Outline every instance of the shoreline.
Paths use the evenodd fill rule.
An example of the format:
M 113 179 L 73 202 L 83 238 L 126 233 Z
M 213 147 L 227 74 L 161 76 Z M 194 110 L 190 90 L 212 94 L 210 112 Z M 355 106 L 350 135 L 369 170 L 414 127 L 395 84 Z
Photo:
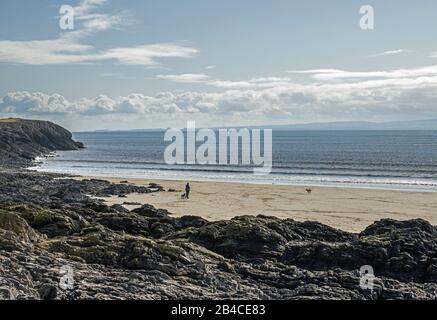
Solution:
M 283 219 L 293 219 L 297 221 L 316 221 L 344 231 L 358 233 L 362 231 L 374 222 L 382 219 L 407 220 L 421 218 L 428 221 L 433 225 L 437 225 L 437 200 L 433 192 L 421 191 L 403 191 L 375 189 L 316 186 L 311 187 L 312 193 L 308 194 L 305 186 L 299 186 L 268 184 L 236 183 L 201 181 L 190 181 L 192 192 L 190 200 L 181 199 L 186 181 L 179 180 L 126 178 L 95 176 L 76 176 L 77 180 L 94 179 L 106 180 L 115 183 L 125 181 L 136 186 L 145 186 L 151 183 L 158 183 L 167 191 L 149 194 L 130 194 L 125 197 L 114 196 L 100 199 L 105 200 L 108 205 L 130 203 L 139 203 L 135 205 L 124 205 L 127 209 L 132 210 L 144 204 L 150 204 L 158 208 L 168 210 L 175 218 L 190 215 L 198 216 L 210 221 L 229 220 L 237 216 L 248 215 L 254 216 L 261 215 L 273 216 Z M 167 189 L 175 189 L 177 192 L 168 192 Z
M 364 184 L 361 187 L 359 183 L 351 184 L 337 185 L 334 183 L 331 185 L 327 184 L 307 183 L 309 184 L 295 182 L 293 183 L 271 183 L 255 181 L 243 181 L 219 179 L 197 178 L 193 178 L 185 180 L 181 179 L 161 178 L 145 178 L 133 177 L 101 175 L 77 174 L 63 173 L 59 172 L 43 171 L 38 170 L 34 167 L 30 167 L 25 170 L 35 171 L 40 173 L 55 174 L 68 175 L 75 178 L 80 177 L 84 177 L 94 179 L 98 179 L 120 181 L 126 180 L 139 181 L 151 181 L 180 182 L 221 183 L 243 185 L 267 186 L 312 188 L 328 188 L 341 189 L 385 191 L 415 193 L 437 193 L 437 190 L 421 189 L 409 189 L 408 187 L 402 188 L 386 188 L 375 186 L 374 187 Z
M 372 184 L 364 182 L 362 183 L 356 182 L 352 183 L 338 182 L 333 182 L 319 183 L 311 181 L 305 182 L 298 182 L 294 181 L 289 183 L 281 182 L 273 182 L 254 180 L 246 180 L 244 181 L 235 179 L 205 178 L 194 177 L 190 176 L 187 181 L 216 183 L 241 184 L 253 185 L 282 186 L 312 188 L 312 187 L 325 188 L 358 189 L 388 191 L 408 192 L 431 193 L 437 193 L 437 188 L 427 188 L 427 185 L 413 184 L 398 184 L 394 183 L 378 184 L 379 183 Z M 88 177 L 88 176 L 100 179 L 119 179 L 123 180 L 127 179 L 138 180 L 143 180 L 146 178 L 133 176 L 98 174 L 67 172 L 56 170 L 45 170 L 38 166 L 39 162 L 35 162 L 32 166 L 25 168 L 26 170 L 39 172 L 40 173 L 55 174 L 68 175 L 75 177 Z M 162 181 L 186 181 L 178 178 L 174 178 L 158 176 L 147 178 L 151 180 Z M 48 159 L 54 157 L 53 155 L 41 159 Z M 412 187 L 414 186 L 424 186 L 422 187 Z M 431 184 L 428 186 L 435 186 Z M 393 185 L 393 187 L 388 186 Z

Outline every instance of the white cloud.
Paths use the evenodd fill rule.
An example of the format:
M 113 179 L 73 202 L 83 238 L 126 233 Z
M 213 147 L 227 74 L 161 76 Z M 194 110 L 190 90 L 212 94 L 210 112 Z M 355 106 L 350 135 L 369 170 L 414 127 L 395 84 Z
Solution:
M 161 116 L 164 122 L 171 118 L 185 119 L 191 117 L 226 119 L 233 119 L 240 122 L 248 121 L 271 122 L 275 120 L 293 122 L 301 121 L 352 120 L 387 120 L 403 118 L 418 118 L 437 117 L 437 66 L 387 71 L 358 72 L 329 69 L 307 70 L 296 72 L 317 81 L 295 82 L 292 78 L 269 76 L 237 81 L 214 79 L 204 73 L 198 74 L 161 75 L 158 78 L 181 83 L 195 83 L 214 87 L 219 92 L 202 92 L 190 91 L 162 92 L 152 96 L 141 94 L 132 94 L 127 96 L 113 97 L 101 95 L 93 99 L 82 98 L 73 102 L 58 94 L 48 95 L 43 93 L 17 92 L 7 94 L 0 102 L 0 113 L 7 115 L 30 116 L 49 116 L 57 115 L 81 117 L 92 117 L 106 115 L 133 115 L 149 119 L 152 115 Z
M 0 63 L 12 63 L 32 65 L 47 65 L 92 63 L 111 60 L 121 64 L 153 66 L 158 64 L 157 59 L 166 58 L 190 58 L 199 53 L 197 49 L 174 43 L 147 44 L 130 47 L 117 47 L 99 51 L 94 46 L 82 43 L 84 39 L 94 33 L 126 25 L 131 22 L 126 12 L 113 15 L 92 12 L 105 3 L 105 0 L 83 0 L 75 8 L 75 17 L 81 23 L 77 30 L 60 34 L 58 38 L 49 40 L 41 40 L 19 41 L 4 40 L 0 41 Z
M 107 2 L 107 0 L 81 0 L 77 6 L 75 8 L 75 14 L 78 16 L 82 16 L 86 15 L 91 11 L 101 6 Z
M 177 75 L 158 75 L 157 78 L 160 79 L 167 80 L 180 83 L 192 83 L 205 82 L 210 79 L 208 78 L 210 77 L 205 74 L 181 74 Z
M 287 122 L 346 120 L 387 120 L 405 118 L 437 117 L 437 75 L 411 78 L 398 78 L 364 79 L 364 81 L 315 83 L 304 84 L 289 82 L 286 78 L 257 78 L 242 82 L 255 87 L 246 87 L 227 89 L 221 92 L 163 92 L 152 96 L 141 94 L 132 94 L 128 96 L 112 97 L 102 95 L 92 99 L 80 99 L 76 101 L 70 101 L 59 95 L 48 95 L 41 93 L 19 92 L 7 94 L 0 102 L 0 113 L 7 115 L 33 116 L 38 115 L 57 115 L 81 117 L 119 114 L 124 116 L 135 115 L 141 118 L 148 119 L 154 115 L 162 118 L 161 126 L 165 126 L 169 118 L 174 119 L 200 118 L 233 119 L 237 122 L 249 121 L 266 123 L 278 121 Z M 202 81 L 204 76 L 192 75 L 190 81 Z M 265 83 L 266 79 L 270 81 L 268 87 L 256 86 L 256 83 Z M 183 81 L 190 77 L 186 76 L 176 80 Z
M 405 53 L 409 53 L 410 51 L 411 50 L 402 49 L 398 49 L 396 50 L 392 50 L 386 51 L 379 53 L 376 54 L 371 56 L 372 57 L 378 57 L 390 55 L 393 55 Z
M 116 14 L 109 14 L 99 13 L 93 12 L 102 6 L 107 3 L 107 0 L 80 0 L 78 5 L 74 7 L 74 13 L 75 21 L 78 21 L 82 23 L 82 30 L 89 32 L 97 32 L 129 25 L 133 22 L 133 20 L 130 15 L 129 11 L 126 10 Z
M 8 93 L 2 100 L 1 104 L 2 112 L 20 114 L 33 114 L 56 113 L 66 113 L 72 111 L 70 104 L 63 96 L 56 94 L 50 96 L 39 92 L 34 93 L 24 92 L 14 92 L 12 93 Z
M 254 78 L 247 80 L 226 80 L 214 79 L 207 75 L 202 73 L 203 74 L 189 74 L 167 75 L 158 75 L 157 78 L 179 83 L 185 83 L 202 84 L 219 88 L 226 89 L 238 89 L 261 88 L 266 88 L 273 87 L 277 86 L 281 84 L 290 84 L 291 79 L 287 77 L 268 77 Z
M 408 69 L 401 69 L 385 71 L 365 71 L 359 72 L 334 69 L 320 69 L 297 71 L 288 71 L 291 73 L 309 75 L 314 79 L 322 81 L 341 80 L 351 80 L 384 78 L 389 79 L 414 78 L 420 77 L 435 76 L 437 75 L 437 66 L 427 66 L 427 67 Z
M 0 113 L 7 116 L 81 118 L 114 116 L 122 119 L 130 116 L 143 119 L 159 116 L 166 122 L 169 118 L 201 118 L 232 119 L 241 123 L 245 121 L 267 123 L 276 121 L 287 122 L 375 119 L 437 117 L 437 64 L 420 68 L 385 70 L 357 71 L 334 69 L 321 69 L 289 71 L 287 76 L 268 76 L 245 79 L 225 79 L 215 78 L 205 73 L 161 74 L 156 78 L 178 83 L 204 85 L 207 89 L 202 92 L 191 91 L 163 92 L 154 95 L 134 94 L 116 97 L 101 95 L 91 99 L 85 98 L 71 101 L 61 95 L 36 92 L 10 92 L 0 99 Z M 0 62 L 17 63 L 35 65 L 72 64 L 111 61 L 122 64 L 155 67 L 159 64 L 159 59 L 170 58 L 192 58 L 198 53 L 197 49 L 177 43 L 146 44 L 129 47 L 117 47 L 100 50 L 85 42 L 86 37 L 105 30 L 121 27 L 129 23 L 128 13 L 113 15 L 94 12 L 104 4 L 106 0 L 82 0 L 76 8 L 80 23 L 78 30 L 61 34 L 58 38 L 50 40 L 18 41 L 0 40 Z M 405 48 L 380 53 L 374 56 L 381 56 L 405 53 Z M 101 73 L 101 77 L 124 77 L 116 73 Z M 204 68 L 210 70 L 216 67 L 211 65 Z M 213 92 L 208 92 L 208 88 L 214 88 Z
M 156 59 L 163 58 L 192 58 L 198 51 L 194 48 L 186 47 L 171 43 L 162 43 L 160 44 L 154 44 L 135 47 L 115 48 L 99 54 L 95 56 L 95 60 L 103 60 L 114 59 L 123 64 L 152 66 L 157 64 Z
M 133 47 L 121 47 L 95 53 L 90 52 L 95 50 L 92 46 L 86 45 L 71 41 L 72 40 L 63 36 L 56 40 L 38 41 L 0 41 L 0 62 L 34 65 L 46 65 L 69 64 L 88 63 L 112 60 L 122 64 L 151 66 L 158 64 L 157 59 L 164 58 L 191 58 L 198 52 L 197 49 L 170 43 L 152 44 Z

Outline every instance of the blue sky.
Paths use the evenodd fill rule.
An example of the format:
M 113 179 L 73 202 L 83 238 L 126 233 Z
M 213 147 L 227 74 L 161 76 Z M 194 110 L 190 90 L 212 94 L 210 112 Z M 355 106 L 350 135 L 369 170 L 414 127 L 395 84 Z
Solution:
M 109 0 L 55 1 L 2 0 L 0 8 L 0 115 L 50 119 L 75 130 L 110 128 L 114 129 L 183 126 L 187 120 L 195 120 L 202 126 L 317 122 L 323 121 L 370 120 L 376 121 L 437 118 L 437 65 L 435 35 L 437 28 L 437 1 L 386 0 L 382 1 L 319 0 L 299 1 L 284 0 L 268 1 L 255 0 L 221 1 L 198 0 L 170 1 Z M 75 30 L 65 32 L 59 28 L 59 8 L 65 4 L 75 7 Z M 375 12 L 375 30 L 362 30 L 359 26 L 361 5 L 372 5 Z

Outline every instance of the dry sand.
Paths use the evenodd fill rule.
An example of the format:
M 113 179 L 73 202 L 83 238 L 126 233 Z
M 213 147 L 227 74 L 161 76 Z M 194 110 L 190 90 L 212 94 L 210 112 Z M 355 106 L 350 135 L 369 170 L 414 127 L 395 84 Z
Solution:
M 96 179 L 102 179 L 117 183 L 121 181 L 128 181 L 133 184 L 147 186 L 151 181 L 160 184 L 167 190 L 171 188 L 178 190 L 177 192 L 161 192 L 150 194 L 132 194 L 125 198 L 114 197 L 104 198 L 108 204 L 122 204 L 126 202 L 138 202 L 144 204 L 150 204 L 158 208 L 167 209 L 176 217 L 187 215 L 196 215 L 211 221 L 231 219 L 236 216 L 245 215 L 257 215 L 261 214 L 304 221 L 310 220 L 315 221 L 350 232 L 360 232 L 374 222 L 384 218 L 403 220 L 422 218 L 437 226 L 437 193 L 344 188 L 318 187 L 313 187 L 310 195 L 305 191 L 306 187 L 294 186 L 245 184 L 210 182 L 190 182 L 192 190 L 190 200 L 181 199 L 186 182 L 178 181 L 108 178 L 96 177 Z M 136 206 L 125 206 L 130 210 Z

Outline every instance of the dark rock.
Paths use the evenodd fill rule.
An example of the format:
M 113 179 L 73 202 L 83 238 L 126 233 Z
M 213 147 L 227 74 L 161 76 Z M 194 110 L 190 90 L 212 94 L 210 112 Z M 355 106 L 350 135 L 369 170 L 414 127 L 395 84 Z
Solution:
M 142 204 L 138 202 L 124 202 L 123 205 L 134 206 L 141 206 Z
M 166 191 L 165 190 L 162 186 L 158 185 L 160 184 L 153 183 L 149 183 L 149 188 L 156 192 Z
M 39 233 L 29 226 L 25 219 L 24 219 L 18 214 L 14 212 L 6 211 L 0 209 L 0 229 L 7 231 L 13 232 L 17 237 L 21 239 L 21 241 L 28 243 L 35 243 L 41 240 L 42 236 Z
M 0 121 L 0 166 L 7 167 L 15 167 L 27 165 L 36 157 L 57 150 L 76 150 L 84 147 L 82 143 L 76 142 L 72 140 L 72 134 L 63 128 L 50 122 L 34 120 L 12 119 L 4 119 Z
M 210 222 L 195 216 L 175 218 L 167 211 L 145 205 L 130 212 L 120 205 L 108 206 L 98 200 L 89 198 L 87 194 L 100 193 L 112 184 L 99 180 L 78 181 L 71 179 L 52 179 L 57 176 L 22 172 L 15 174 L 5 172 L 0 174 L 3 191 L 0 196 L 0 296 L 6 299 L 164 299 L 213 299 L 433 299 L 437 293 L 437 274 L 436 229 L 424 220 L 403 221 L 383 220 L 375 223 L 359 235 L 347 233 L 313 222 L 299 222 L 263 216 L 245 216 L 226 221 Z M 72 265 L 76 283 L 73 291 L 54 291 L 53 284 L 59 283 L 59 270 L 64 265 Z M 372 265 L 377 276 L 374 293 L 360 288 L 359 268 L 363 265 Z M 114 185 L 111 191 L 123 190 Z
M 342 241 L 354 239 L 354 236 L 338 230 L 316 223 L 311 222 L 299 223 L 292 220 L 282 220 L 272 217 L 267 217 L 263 216 L 253 217 L 245 216 L 247 217 L 238 217 L 231 220 L 199 225 L 200 228 L 186 230 L 184 234 L 180 233 L 177 236 L 183 235 L 192 241 L 212 250 L 229 257 L 237 255 L 249 258 L 265 254 L 273 257 L 282 255 L 288 242 L 292 240 L 296 240 L 300 241 L 305 240 L 314 242 L 320 239 L 327 241 Z
M 58 293 L 58 290 L 56 285 L 50 284 L 43 284 L 39 289 L 39 294 L 42 300 L 53 300 L 57 297 Z
M 132 210 L 132 212 L 136 213 L 142 216 L 154 218 L 166 219 L 168 220 L 171 218 L 169 217 L 170 213 L 166 210 L 161 209 L 157 209 L 151 205 L 146 204 L 139 208 Z
M 112 207 L 99 211 L 81 207 L 45 208 L 33 205 L 0 204 L 1 212 L 8 212 L 9 216 L 0 226 L 0 293 L 3 298 L 28 299 L 237 299 L 433 299 L 437 292 L 435 280 L 436 263 L 434 247 L 420 253 L 426 257 L 406 253 L 405 248 L 428 241 L 434 230 L 420 223 L 410 222 L 393 226 L 388 222 L 383 223 L 385 232 L 368 235 L 353 235 L 314 223 L 263 217 L 240 217 L 229 221 L 209 222 L 197 217 L 171 218 L 167 211 L 145 206 L 131 212 L 119 211 Z M 380 241 L 388 248 L 390 241 L 399 241 L 404 238 L 403 227 L 410 231 L 417 230 L 421 236 L 413 242 L 401 243 L 401 254 L 392 258 L 379 246 L 368 245 Z M 361 289 L 357 262 L 375 263 L 375 287 L 373 292 Z M 65 265 L 70 265 L 74 271 L 74 290 L 61 292 L 55 284 L 59 283 L 59 269 Z M 48 242 L 39 232 L 53 231 Z M 83 221 L 79 228 L 60 226 L 73 226 L 75 221 Z M 420 264 L 426 262 L 427 268 L 420 274 Z M 416 274 L 415 282 L 402 280 Z M 381 221 L 372 228 L 383 230 Z M 366 260 L 362 257 L 374 257 L 378 260 Z M 397 231 L 396 240 L 389 235 Z M 43 216 L 39 225 L 36 217 Z M 65 215 L 65 219 L 60 219 L 59 215 Z
M 130 211 L 124 207 L 122 206 L 124 205 L 115 204 L 110 207 L 110 208 L 115 210 L 117 212 L 125 213 L 129 213 Z

